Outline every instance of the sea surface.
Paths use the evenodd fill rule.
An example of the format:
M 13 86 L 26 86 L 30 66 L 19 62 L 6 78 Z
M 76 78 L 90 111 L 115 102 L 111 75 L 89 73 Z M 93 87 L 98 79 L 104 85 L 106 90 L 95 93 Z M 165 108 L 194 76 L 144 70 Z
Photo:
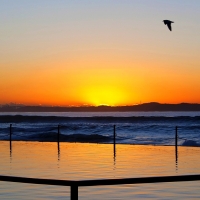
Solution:
M 11 131 L 12 140 L 25 141 L 34 141 L 53 142 L 58 140 L 58 132 L 59 134 L 59 140 L 65 142 L 108 143 L 113 143 L 114 131 L 116 135 L 116 143 L 125 144 L 159 145 L 175 145 L 175 138 L 176 128 L 177 126 L 178 140 L 178 145 L 183 146 L 200 146 L 200 112 L 62 112 L 53 113 L 49 112 L 38 113 L 34 113 L 0 113 L 0 140 L 9 140 Z

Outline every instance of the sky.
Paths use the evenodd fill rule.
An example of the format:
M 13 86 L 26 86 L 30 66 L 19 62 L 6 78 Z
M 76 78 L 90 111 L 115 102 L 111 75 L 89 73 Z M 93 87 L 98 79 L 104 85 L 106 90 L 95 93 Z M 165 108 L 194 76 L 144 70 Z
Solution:
M 0 104 L 13 103 L 31 105 L 53 105 L 57 106 L 108 105 L 112 106 L 125 105 L 131 105 L 148 102 L 173 103 L 187 102 L 192 103 L 200 103 L 200 22 L 200 0 L 194 0 L 65 0 L 0 0 Z M 171 32 L 163 22 L 164 18 L 174 21 Z

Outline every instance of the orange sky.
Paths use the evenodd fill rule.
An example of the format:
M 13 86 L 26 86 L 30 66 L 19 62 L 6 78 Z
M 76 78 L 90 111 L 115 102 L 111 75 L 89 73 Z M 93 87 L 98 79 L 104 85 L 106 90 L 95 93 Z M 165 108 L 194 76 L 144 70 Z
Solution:
M 54 105 L 99 105 L 103 104 L 110 105 L 130 105 L 142 102 L 178 103 L 183 102 L 200 103 L 200 60 L 199 56 L 200 48 L 200 40 L 199 36 L 200 28 L 198 20 L 200 16 L 199 11 L 200 3 L 196 1 L 164 1 L 160 2 L 143 0 L 134 2 L 127 0 L 122 3 L 118 1 L 97 1 L 92 3 L 86 0 L 79 4 L 63 2 L 57 3 L 53 1 L 41 2 L 37 0 L 33 2 L 24 2 L 22 7 L 14 1 L 5 2 L 1 5 L 2 9 L 0 16 L 1 42 L 0 53 L 0 104 L 11 103 Z M 165 17 L 175 21 L 171 33 L 162 22 Z

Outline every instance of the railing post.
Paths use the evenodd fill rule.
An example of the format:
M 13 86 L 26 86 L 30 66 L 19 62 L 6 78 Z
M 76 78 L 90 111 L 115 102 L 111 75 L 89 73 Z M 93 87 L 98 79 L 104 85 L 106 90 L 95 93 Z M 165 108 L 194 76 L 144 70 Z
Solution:
M 178 142 L 178 127 L 176 125 L 175 131 L 176 129 L 175 134 L 175 144 L 177 150 Z
M 178 128 L 176 125 L 175 132 L 175 152 L 176 158 L 176 162 L 178 162 Z
M 78 200 L 78 185 L 71 185 L 71 200 Z
M 58 145 L 59 147 L 60 135 L 60 125 L 58 125 L 58 127 L 57 140 Z
M 114 124 L 114 126 L 113 129 L 114 127 L 113 132 L 113 138 L 114 152 L 114 157 L 116 153 L 116 133 L 115 128 L 116 126 Z
M 116 125 L 115 124 L 113 128 L 113 132 L 114 142 L 113 140 L 114 144 L 115 146 L 116 140 L 116 133 L 115 129 Z
M 58 130 L 57 137 L 58 151 L 58 157 L 60 154 L 60 125 L 58 125 Z
M 10 152 L 12 148 L 12 124 L 10 124 Z
M 60 139 L 60 125 L 58 125 L 58 132 L 57 139 L 59 145 Z
M 59 143 L 60 139 L 60 125 L 58 125 L 58 130 L 57 137 L 57 141 L 58 155 L 58 162 L 60 159 L 60 147 Z

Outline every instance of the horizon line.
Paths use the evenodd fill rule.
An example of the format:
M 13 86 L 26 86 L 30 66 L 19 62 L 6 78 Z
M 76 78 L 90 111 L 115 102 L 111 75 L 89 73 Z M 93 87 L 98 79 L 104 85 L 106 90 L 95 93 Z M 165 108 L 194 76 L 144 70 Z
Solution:
M 4 106 L 13 107 L 24 107 L 28 106 L 35 107 L 75 107 L 73 108 L 78 107 L 76 108 L 83 107 L 124 107 L 137 106 L 147 104 L 153 104 L 168 105 L 172 105 L 189 104 L 193 105 L 196 104 L 196 105 L 200 104 L 200 103 L 183 102 L 177 103 L 168 103 L 152 102 L 147 102 L 135 104 L 125 105 L 106 105 L 108 104 L 92 105 L 87 104 L 79 105 L 55 105 L 39 104 L 29 104 L 15 103 L 11 103 L 13 102 L 10 103 L 0 104 L 0 107 L 6 107 Z

